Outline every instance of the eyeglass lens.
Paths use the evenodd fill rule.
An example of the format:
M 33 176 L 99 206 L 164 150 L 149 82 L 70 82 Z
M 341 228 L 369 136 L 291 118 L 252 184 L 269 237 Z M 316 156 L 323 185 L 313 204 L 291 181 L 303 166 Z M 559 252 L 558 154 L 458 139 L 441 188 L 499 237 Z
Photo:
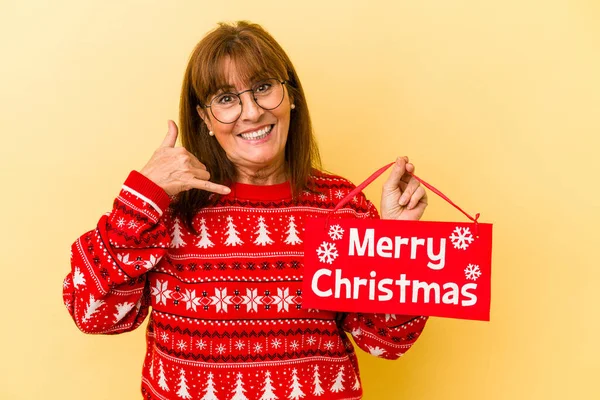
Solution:
M 266 110 L 270 110 L 279 106 L 283 100 L 284 94 L 283 85 L 278 79 L 267 79 L 258 82 L 252 86 L 252 94 L 258 106 Z M 231 123 L 236 121 L 242 113 L 242 103 L 240 98 L 237 94 L 231 93 L 223 93 L 214 97 L 210 104 L 211 112 L 216 119 L 223 123 Z

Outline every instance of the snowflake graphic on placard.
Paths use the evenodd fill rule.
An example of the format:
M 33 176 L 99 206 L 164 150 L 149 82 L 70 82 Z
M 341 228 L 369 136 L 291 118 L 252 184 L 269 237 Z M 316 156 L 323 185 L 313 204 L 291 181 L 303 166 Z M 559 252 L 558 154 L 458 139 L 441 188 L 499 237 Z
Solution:
M 465 272 L 466 279 L 475 281 L 481 276 L 481 272 L 480 269 L 478 265 L 470 264 L 466 267 Z
M 338 253 L 335 244 L 331 243 L 323 242 L 317 250 L 317 254 L 320 262 L 325 263 L 332 264 L 334 260 L 338 257 Z
M 469 228 L 467 227 L 464 228 L 456 227 L 452 233 L 450 239 L 455 248 L 459 249 L 466 250 L 467 248 L 474 240 Z
M 339 225 L 337 224 L 330 227 L 328 234 L 331 238 L 333 240 L 337 240 L 342 239 L 344 231 L 344 229 Z

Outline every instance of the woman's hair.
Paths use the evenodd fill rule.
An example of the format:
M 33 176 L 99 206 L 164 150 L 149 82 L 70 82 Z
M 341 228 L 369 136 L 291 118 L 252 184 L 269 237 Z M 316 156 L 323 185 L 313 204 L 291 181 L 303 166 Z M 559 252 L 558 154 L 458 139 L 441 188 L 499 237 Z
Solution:
M 302 86 L 290 59 L 274 38 L 259 25 L 243 21 L 232 23 L 219 23 L 218 27 L 206 35 L 196 46 L 190 58 L 183 81 L 180 104 L 180 134 L 183 146 L 208 168 L 213 182 L 220 184 L 229 184 L 236 181 L 237 170 L 215 138 L 208 134 L 209 130 L 197 111 L 197 106 L 207 105 L 210 98 L 222 87 L 228 84 L 224 63 L 227 58 L 234 64 L 242 82 L 252 83 L 253 78 L 272 77 L 287 81 L 286 88 L 295 108 L 291 113 L 289 128 L 285 150 L 285 167 L 291 182 L 293 197 L 296 201 L 303 190 L 312 190 L 309 181 L 313 168 L 321 168 L 320 159 Z M 173 215 L 179 217 L 192 232 L 197 233 L 192 224 L 194 215 L 203 207 L 215 202 L 219 196 L 202 190 L 193 189 L 180 193 L 171 206 Z

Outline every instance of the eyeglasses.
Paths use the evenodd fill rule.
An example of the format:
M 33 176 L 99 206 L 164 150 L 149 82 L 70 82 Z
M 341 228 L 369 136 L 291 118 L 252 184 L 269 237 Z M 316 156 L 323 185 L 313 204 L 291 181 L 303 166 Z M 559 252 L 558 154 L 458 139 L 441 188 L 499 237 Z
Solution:
M 277 108 L 282 103 L 284 96 L 284 91 L 283 86 L 288 81 L 283 81 L 273 78 L 269 78 L 260 81 L 253 85 L 251 89 L 245 90 L 238 93 L 223 93 L 219 94 L 212 99 L 209 105 L 204 105 L 205 108 L 210 108 L 212 116 L 221 123 L 228 124 L 236 122 L 242 114 L 243 106 L 240 95 L 247 92 L 252 92 L 252 96 L 257 105 L 263 109 L 270 110 Z

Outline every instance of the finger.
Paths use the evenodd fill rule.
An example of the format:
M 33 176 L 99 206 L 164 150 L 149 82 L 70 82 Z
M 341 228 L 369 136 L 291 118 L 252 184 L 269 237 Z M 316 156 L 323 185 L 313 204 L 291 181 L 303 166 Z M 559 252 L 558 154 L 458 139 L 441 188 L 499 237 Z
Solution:
M 415 178 L 411 178 L 407 186 L 399 200 L 399 205 L 404 206 L 408 204 L 411 198 L 416 191 L 420 184 Z
M 407 208 L 410 210 L 417 206 L 418 203 L 421 202 L 425 204 L 427 204 L 427 198 L 425 189 L 421 186 L 419 186 L 415 192 L 411 197 L 410 201 Z
M 210 179 L 210 174 L 206 169 L 200 168 L 196 168 L 196 166 L 193 170 L 193 173 L 195 178 L 200 180 L 207 181 Z
M 207 167 L 194 156 L 193 154 L 189 153 L 190 159 L 192 166 L 198 169 L 207 171 Z
M 401 184 L 401 180 L 406 171 L 405 167 L 407 162 L 408 157 L 398 157 L 387 180 L 383 186 L 384 190 L 393 191 L 399 188 L 400 184 Z
M 405 168 L 405 172 L 401 179 L 400 183 L 400 187 L 403 192 L 412 178 L 412 174 L 414 173 L 415 168 L 413 164 L 411 163 L 407 163 Z
M 161 145 L 161 147 L 174 147 L 176 143 L 178 134 L 178 128 L 174 121 L 170 120 L 168 120 L 168 132 Z
M 414 173 L 414 165 L 408 162 L 405 165 L 405 172 L 400 179 L 399 184 L 400 191 L 403 192 L 405 191 L 412 178 L 411 172 L 412 173 Z M 408 160 L 408 157 L 404 156 L 403 159 Z
M 198 189 L 207 191 L 219 194 L 223 194 L 225 195 L 230 193 L 231 189 L 226 186 L 217 184 L 206 180 L 197 179 L 193 179 L 190 183 L 191 187 Z

